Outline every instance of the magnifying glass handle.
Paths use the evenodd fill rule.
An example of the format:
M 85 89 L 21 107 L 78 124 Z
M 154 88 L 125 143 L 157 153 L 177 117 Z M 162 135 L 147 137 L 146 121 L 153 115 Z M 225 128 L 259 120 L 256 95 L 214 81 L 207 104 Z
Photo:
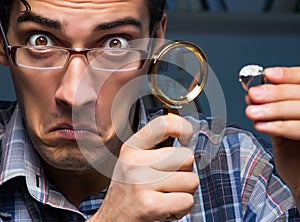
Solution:
M 164 141 L 162 142 L 157 145 L 157 148 L 168 147 L 173 146 L 173 145 L 175 138 L 171 137 L 169 137 Z M 179 115 L 179 112 L 177 108 L 167 107 L 169 108 L 164 108 L 164 114 L 167 115 Z
M 178 108 L 172 107 L 166 107 L 168 108 L 164 108 L 164 114 L 169 115 L 178 115 L 176 116 L 180 115 L 179 112 Z

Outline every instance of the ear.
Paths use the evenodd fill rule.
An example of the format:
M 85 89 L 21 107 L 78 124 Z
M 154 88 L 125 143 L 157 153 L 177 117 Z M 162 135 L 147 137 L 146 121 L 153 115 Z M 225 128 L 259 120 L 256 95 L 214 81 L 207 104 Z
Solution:
M 167 17 L 166 13 L 164 13 L 162 18 L 160 22 L 159 21 L 157 25 L 156 38 L 158 38 L 165 39 L 167 24 Z
M 3 39 L 1 37 L 0 40 L 0 64 L 5 65 L 3 66 L 8 66 L 8 60 L 6 55 L 5 48 L 3 43 Z

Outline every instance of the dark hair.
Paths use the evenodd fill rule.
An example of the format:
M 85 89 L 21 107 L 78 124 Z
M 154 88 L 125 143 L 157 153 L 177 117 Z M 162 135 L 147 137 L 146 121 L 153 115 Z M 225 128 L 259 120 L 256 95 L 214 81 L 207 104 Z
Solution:
M 154 28 L 155 23 L 161 20 L 163 15 L 166 3 L 166 0 L 146 0 L 147 2 L 148 7 L 150 15 L 150 33 L 151 33 L 153 28 Z
M 3 26 L 4 31 L 7 32 L 9 22 L 9 18 L 11 13 L 11 9 L 13 4 L 15 1 L 16 0 L 0 0 L 0 20 Z M 24 5 L 26 8 L 26 10 L 30 10 L 30 6 L 26 0 L 20 0 Z
M 150 32 L 151 32 L 156 22 L 160 21 L 162 18 L 164 10 L 166 4 L 166 0 L 144 0 L 147 1 L 147 5 L 150 13 Z M 7 32 L 11 10 L 13 3 L 17 0 L 0 0 L 0 20 L 3 26 L 5 32 Z M 27 11 L 30 11 L 30 7 L 29 3 L 25 0 L 18 0 L 23 3 L 26 8 Z

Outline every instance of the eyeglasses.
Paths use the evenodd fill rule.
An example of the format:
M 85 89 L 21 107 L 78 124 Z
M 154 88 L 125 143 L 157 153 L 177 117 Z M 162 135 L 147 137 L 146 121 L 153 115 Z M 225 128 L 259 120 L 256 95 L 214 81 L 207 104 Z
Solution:
M 36 69 L 59 69 L 65 67 L 69 60 L 72 55 L 84 55 L 92 68 L 96 70 L 107 71 L 128 71 L 137 70 L 141 68 L 145 57 L 145 51 L 134 49 L 108 49 L 104 48 L 86 49 L 73 49 L 60 47 L 50 46 L 7 46 L 10 51 L 10 53 L 13 63 L 17 66 L 25 68 Z
M 118 49 L 108 48 L 77 49 L 73 49 L 69 48 L 52 46 L 10 46 L 9 44 L 1 23 L 0 24 L 0 28 L 7 56 L 10 56 L 14 64 L 19 67 L 34 69 L 49 70 L 60 69 L 65 67 L 69 61 L 71 56 L 76 55 L 84 55 L 89 63 L 90 67 L 96 70 L 103 71 L 131 71 L 141 69 L 143 65 L 147 51 L 139 49 L 131 48 Z

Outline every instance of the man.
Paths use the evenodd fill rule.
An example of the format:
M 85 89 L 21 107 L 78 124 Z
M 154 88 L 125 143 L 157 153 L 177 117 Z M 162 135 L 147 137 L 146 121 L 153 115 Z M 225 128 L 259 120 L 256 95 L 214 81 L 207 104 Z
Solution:
M 131 44 L 150 37 L 165 38 L 166 16 L 162 13 L 165 2 L 158 0 L 129 0 L 125 1 L 107 0 L 80 1 L 74 0 L 33 0 L 1 1 L 1 21 L 3 25 L 2 44 L 0 62 L 10 68 L 17 96 L 17 104 L 3 104 L 1 111 L 1 132 L 2 148 L 0 186 L 0 220 L 5 221 L 166 221 L 174 220 L 187 221 L 233 221 L 250 220 L 263 221 L 286 220 L 297 218 L 297 210 L 290 191 L 275 172 L 272 155 L 268 146 L 248 132 L 230 126 L 218 129 L 218 135 L 210 131 L 210 120 L 190 120 L 201 128 L 194 153 L 187 147 L 194 134 L 192 124 L 183 118 L 172 115 L 158 117 L 148 123 L 143 105 L 136 97 L 144 70 L 143 60 L 149 44 Z M 182 148 L 161 145 L 169 137 L 178 138 Z M 129 84 L 130 91 L 122 91 Z

